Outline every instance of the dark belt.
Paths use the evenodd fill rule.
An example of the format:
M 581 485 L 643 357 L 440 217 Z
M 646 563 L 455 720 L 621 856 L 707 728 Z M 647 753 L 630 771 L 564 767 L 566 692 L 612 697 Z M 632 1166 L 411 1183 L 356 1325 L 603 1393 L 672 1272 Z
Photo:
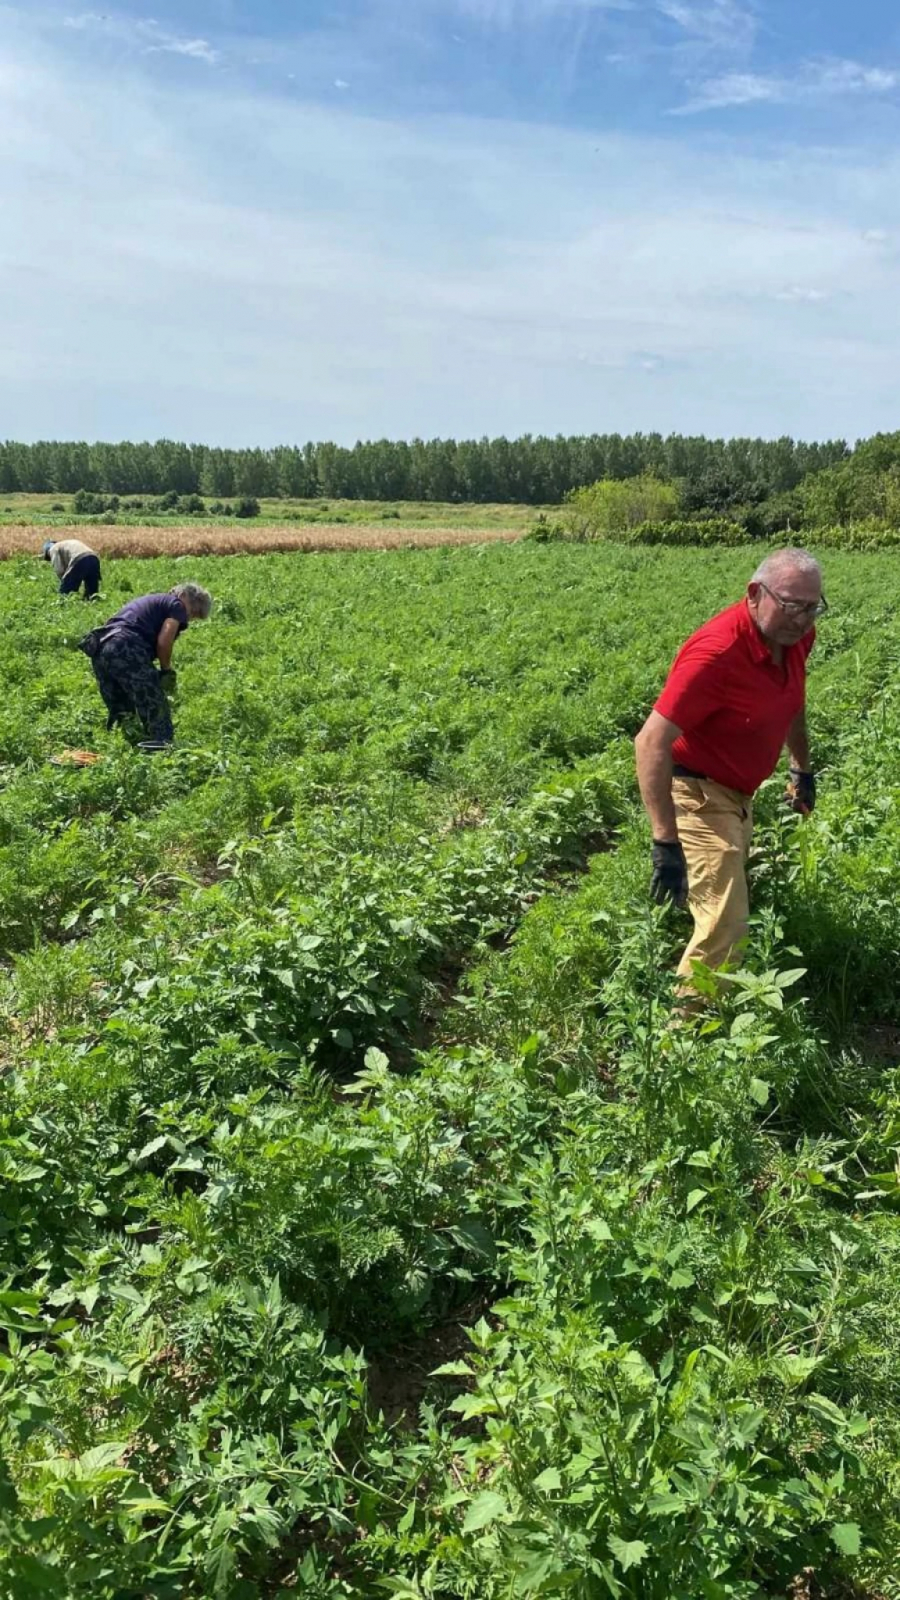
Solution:
M 712 780 L 706 775 L 679 764 L 673 764 L 673 777 L 692 779 L 704 782 L 715 782 L 718 780 Z M 742 805 L 742 814 L 745 819 L 749 814 L 747 807 Z M 735 790 L 734 793 L 740 794 L 742 798 L 749 801 L 750 796 L 744 795 L 742 791 Z

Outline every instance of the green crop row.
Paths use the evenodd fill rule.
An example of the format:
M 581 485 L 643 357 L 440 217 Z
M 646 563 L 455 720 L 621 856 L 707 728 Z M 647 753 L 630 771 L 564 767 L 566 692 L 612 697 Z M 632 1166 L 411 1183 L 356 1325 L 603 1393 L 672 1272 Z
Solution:
M 655 1600 L 782 1595 L 805 1567 L 836 1597 L 851 1578 L 894 1597 L 898 1546 L 895 1141 L 900 1079 L 872 1054 L 897 1015 L 891 984 L 900 929 L 891 883 L 900 766 L 890 718 L 897 689 L 890 557 L 834 557 L 810 689 L 823 796 L 810 823 L 781 818 L 776 782 L 761 798 L 753 958 L 697 1034 L 667 1029 L 670 957 L 684 926 L 646 908 L 646 835 L 635 804 L 629 744 L 682 637 L 747 581 L 753 553 L 524 546 L 511 549 L 178 563 L 217 595 L 217 613 L 179 643 L 178 749 L 148 764 L 102 729 L 101 708 L 76 642 L 87 608 L 56 600 L 25 563 L 7 563 L 0 592 L 4 667 L 15 688 L 0 712 L 0 882 L 8 958 L 2 979 L 0 1393 L 2 1594 L 111 1599 L 276 1595 L 486 1597 L 566 1593 Z M 110 568 L 110 610 L 139 582 L 171 583 L 171 566 L 122 563 Z M 46 764 L 57 747 L 88 744 L 104 758 L 83 772 Z

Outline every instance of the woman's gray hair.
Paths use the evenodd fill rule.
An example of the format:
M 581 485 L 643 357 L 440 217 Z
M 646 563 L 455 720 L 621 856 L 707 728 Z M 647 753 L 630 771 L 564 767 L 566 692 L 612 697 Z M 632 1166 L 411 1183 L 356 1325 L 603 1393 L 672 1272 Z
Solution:
M 820 563 L 806 550 L 799 548 L 788 548 L 771 553 L 760 564 L 754 573 L 751 582 L 764 583 L 775 580 L 788 571 L 806 575 L 816 575 L 821 581 L 822 575 Z
M 208 618 L 211 612 L 213 603 L 212 597 L 206 589 L 196 583 L 188 581 L 174 585 L 171 592 L 179 598 L 186 602 L 190 609 L 199 617 L 203 619 Z

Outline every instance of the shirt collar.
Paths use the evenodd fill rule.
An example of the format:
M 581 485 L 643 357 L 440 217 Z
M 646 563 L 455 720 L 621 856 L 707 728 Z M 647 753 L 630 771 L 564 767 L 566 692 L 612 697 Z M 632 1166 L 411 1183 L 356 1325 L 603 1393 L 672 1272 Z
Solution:
M 767 664 L 773 664 L 774 659 L 759 630 L 750 612 L 748 599 L 744 598 L 741 607 L 741 629 L 747 640 L 751 656 L 757 663 Z

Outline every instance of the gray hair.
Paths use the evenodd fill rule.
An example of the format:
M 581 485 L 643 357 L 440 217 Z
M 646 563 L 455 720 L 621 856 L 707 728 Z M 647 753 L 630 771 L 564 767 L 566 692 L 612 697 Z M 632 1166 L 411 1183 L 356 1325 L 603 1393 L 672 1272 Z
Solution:
M 788 571 L 810 576 L 815 575 L 821 582 L 822 574 L 820 563 L 806 550 L 799 548 L 788 548 L 770 553 L 759 565 L 753 575 L 751 582 L 763 583 L 775 580 Z
M 189 581 L 174 585 L 171 592 L 179 598 L 183 600 L 196 615 L 203 619 L 208 618 L 211 612 L 213 603 L 212 597 L 208 591 L 198 584 Z

